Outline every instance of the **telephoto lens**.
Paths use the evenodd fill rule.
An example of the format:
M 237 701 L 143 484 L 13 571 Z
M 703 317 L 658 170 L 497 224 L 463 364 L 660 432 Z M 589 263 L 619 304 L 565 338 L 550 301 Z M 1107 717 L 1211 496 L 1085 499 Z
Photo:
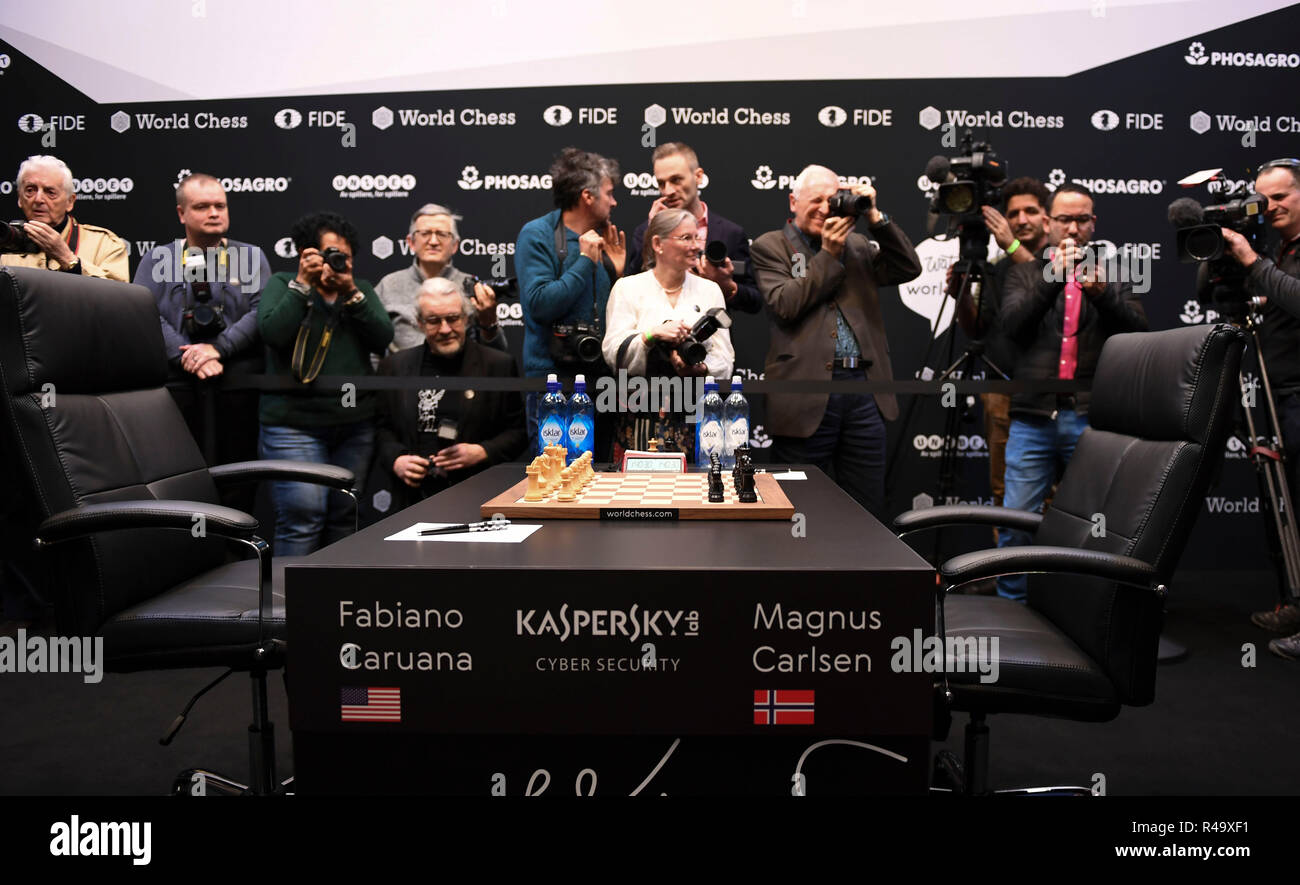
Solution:
M 725 266 L 727 259 L 727 251 L 725 243 L 720 240 L 710 240 L 705 247 L 705 256 L 707 261 L 715 266 L 720 267 Z

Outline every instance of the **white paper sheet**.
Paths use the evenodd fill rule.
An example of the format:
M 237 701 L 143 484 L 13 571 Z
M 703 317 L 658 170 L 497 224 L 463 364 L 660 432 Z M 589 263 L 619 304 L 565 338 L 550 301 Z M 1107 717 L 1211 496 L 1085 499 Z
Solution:
M 525 524 L 513 523 L 504 529 L 482 532 L 468 532 L 426 536 L 421 536 L 419 532 L 426 529 L 439 528 L 455 524 L 421 522 L 386 538 L 386 541 L 464 542 L 475 543 L 521 543 L 537 530 L 541 528 L 541 524 Z
M 787 472 L 773 473 L 772 477 L 780 481 L 785 480 L 806 480 L 806 474 L 802 471 L 785 471 Z

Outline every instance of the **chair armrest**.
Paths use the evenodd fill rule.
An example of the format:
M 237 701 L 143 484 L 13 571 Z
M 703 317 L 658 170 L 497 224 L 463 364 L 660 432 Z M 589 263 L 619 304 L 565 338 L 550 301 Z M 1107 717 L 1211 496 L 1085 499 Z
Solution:
M 192 530 L 198 522 L 194 517 L 201 516 L 205 532 L 222 537 L 244 540 L 251 539 L 259 524 L 255 518 L 241 511 L 219 505 L 192 501 L 158 500 L 134 500 L 92 504 L 58 513 L 43 521 L 37 530 L 35 540 L 37 547 L 46 546 L 104 531 L 127 529 L 167 529 Z
M 1101 551 L 1062 547 L 1029 545 L 977 551 L 956 556 L 944 562 L 939 570 L 945 582 L 952 585 L 1003 575 L 1050 572 L 1083 574 L 1139 586 L 1152 586 L 1160 578 L 1153 566 L 1135 558 Z
M 912 532 L 953 524 L 982 524 L 1022 530 L 1035 533 L 1043 518 L 1041 514 L 1002 507 L 979 505 L 945 505 L 903 512 L 896 517 L 893 524 L 900 537 Z
M 265 480 L 299 481 L 328 486 L 339 490 L 350 491 L 355 483 L 355 475 L 349 470 L 335 465 L 287 460 L 255 460 L 209 467 L 209 474 L 218 486 Z

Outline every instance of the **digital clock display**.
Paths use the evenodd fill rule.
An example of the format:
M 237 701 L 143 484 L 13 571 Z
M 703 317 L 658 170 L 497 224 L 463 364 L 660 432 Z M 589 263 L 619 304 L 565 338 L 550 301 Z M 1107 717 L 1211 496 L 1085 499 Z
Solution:
M 624 453 L 622 465 L 622 473 L 667 473 L 678 474 L 686 472 L 684 453 L 628 451 Z

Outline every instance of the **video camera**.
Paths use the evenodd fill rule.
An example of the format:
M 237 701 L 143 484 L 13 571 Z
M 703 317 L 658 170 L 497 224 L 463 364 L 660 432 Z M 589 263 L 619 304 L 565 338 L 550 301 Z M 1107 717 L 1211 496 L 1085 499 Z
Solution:
M 932 202 L 931 211 L 938 215 L 981 218 L 981 207 L 985 205 L 999 206 L 1002 199 L 1001 190 L 1007 179 L 1006 165 L 996 154 L 988 142 L 974 142 L 972 130 L 967 129 L 961 143 L 962 154 L 952 158 L 936 155 L 927 164 L 925 173 L 930 182 L 940 184 Z
M 729 329 L 732 322 L 725 309 L 716 307 L 708 310 L 694 323 L 689 332 L 681 341 L 674 345 L 660 345 L 668 350 L 675 351 L 688 367 L 704 361 L 708 353 L 704 342 L 720 329 Z
M 1212 306 L 1227 317 L 1240 318 L 1248 312 L 1251 300 L 1244 287 L 1246 270 L 1227 253 L 1223 229 L 1227 228 L 1243 236 L 1255 252 L 1262 252 L 1267 231 L 1266 211 L 1267 199 L 1262 195 L 1246 193 L 1248 186 L 1244 181 L 1238 188 L 1228 190 L 1229 201 L 1223 203 L 1204 206 L 1194 199 L 1184 197 L 1173 201 L 1168 208 L 1168 219 L 1176 230 L 1176 250 L 1181 263 L 1201 263 L 1206 270 L 1198 276 L 1197 298 L 1203 305 Z M 1203 183 L 1218 177 L 1219 169 L 1192 174 L 1178 183 L 1185 185 Z
M 27 233 L 25 227 L 26 221 L 14 221 L 10 222 L 0 222 L 0 252 L 22 253 L 41 252 L 41 247 L 33 241 Z

